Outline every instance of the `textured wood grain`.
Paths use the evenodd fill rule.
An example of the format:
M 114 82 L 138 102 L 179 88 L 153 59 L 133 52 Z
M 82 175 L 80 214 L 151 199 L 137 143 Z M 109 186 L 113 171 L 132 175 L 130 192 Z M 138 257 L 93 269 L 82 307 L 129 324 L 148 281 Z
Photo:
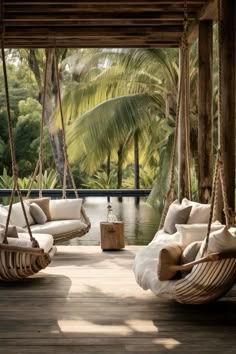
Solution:
M 103 250 L 120 249 L 124 248 L 125 247 L 124 238 L 124 224 L 123 222 L 119 222 L 113 223 L 102 222 L 101 224 L 100 222 L 101 240 L 101 247 Z
M 5 0 L 3 6 L 3 25 L 5 47 L 46 47 L 55 46 L 55 41 L 57 47 L 156 47 L 164 46 L 178 47 L 183 31 L 184 1 L 138 0 L 108 0 L 96 1 L 92 0 L 74 1 L 17 1 Z M 190 25 L 198 21 L 200 15 L 208 9 L 214 7 L 211 0 L 193 0 L 187 2 L 188 19 Z
M 202 203 L 209 203 L 211 196 L 213 176 L 213 40 L 212 21 L 201 21 L 199 27 L 199 70 L 198 93 L 198 189 L 199 201 Z
M 136 254 L 143 246 L 127 246 L 125 250 L 121 251 L 102 252 L 99 246 L 58 246 L 58 253 L 50 267 L 35 276 L 13 284 L 0 283 L 0 354 L 39 354 L 43 353 L 54 354 L 76 353 L 117 354 L 176 353 L 183 354 L 234 353 L 236 342 L 235 334 L 236 326 L 236 288 L 231 291 L 227 297 L 216 303 L 205 306 L 184 306 L 171 301 L 164 301 L 156 297 L 149 291 L 144 291 L 136 284 L 132 270 L 133 261 Z

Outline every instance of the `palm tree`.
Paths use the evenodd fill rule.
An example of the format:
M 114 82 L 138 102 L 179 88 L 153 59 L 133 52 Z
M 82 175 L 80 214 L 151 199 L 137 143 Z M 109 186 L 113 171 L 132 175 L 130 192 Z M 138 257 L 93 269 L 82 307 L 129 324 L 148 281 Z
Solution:
M 178 79 L 178 56 L 176 50 L 147 49 L 127 49 L 118 51 L 97 51 L 87 58 L 82 58 L 80 62 L 80 76 L 79 82 L 74 82 L 66 88 L 63 98 L 64 110 L 67 126 L 67 135 L 69 146 L 69 154 L 72 161 L 79 161 L 83 169 L 92 173 L 106 160 L 108 150 L 113 155 L 115 151 L 124 152 L 124 146 L 129 145 L 126 141 L 127 137 L 134 136 L 135 131 L 139 130 L 139 138 L 145 158 L 146 163 L 150 163 L 155 159 L 162 163 L 162 168 L 157 171 L 157 181 L 163 180 L 168 181 L 168 167 L 163 167 L 169 161 L 175 123 L 175 116 Z M 88 62 L 91 66 L 92 75 L 84 74 L 84 67 L 88 68 Z M 55 127 L 59 127 L 58 114 L 55 114 Z M 196 75 L 193 65 L 192 76 Z M 96 63 L 96 70 L 92 67 Z M 91 80 L 87 81 L 89 75 Z

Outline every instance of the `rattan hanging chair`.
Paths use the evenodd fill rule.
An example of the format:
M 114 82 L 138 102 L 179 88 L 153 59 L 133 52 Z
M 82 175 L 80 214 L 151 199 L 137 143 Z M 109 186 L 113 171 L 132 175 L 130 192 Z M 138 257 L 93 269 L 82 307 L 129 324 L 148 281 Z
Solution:
M 1 48 L 3 67 L 3 72 L 6 102 L 8 129 L 12 164 L 13 182 L 13 187 L 11 195 L 6 224 L 4 231 L 2 243 L 0 245 L 0 280 L 7 281 L 13 281 L 27 277 L 34 274 L 47 267 L 50 262 L 56 250 L 53 245 L 53 241 L 51 235 L 45 235 L 50 248 L 46 251 L 42 248 L 40 248 L 38 241 L 33 236 L 31 232 L 26 212 L 18 182 L 18 171 L 16 163 L 13 137 L 12 130 L 12 124 L 9 99 L 7 75 L 4 46 L 4 41 L 2 38 Z M 15 191 L 17 192 L 21 205 L 28 231 L 28 236 L 26 235 L 27 240 L 26 241 L 19 239 L 12 240 L 7 236 Z
M 208 303 L 216 300 L 225 295 L 232 287 L 235 283 L 236 279 L 236 250 L 228 250 L 224 252 L 208 254 L 208 246 L 213 215 L 216 210 L 218 201 L 217 194 L 221 184 L 222 195 L 224 206 L 224 210 L 227 229 L 234 223 L 235 215 L 229 207 L 227 197 L 224 173 L 224 162 L 222 157 L 221 148 L 223 142 L 221 125 L 222 127 L 221 96 L 222 87 L 221 68 L 221 45 L 222 41 L 221 20 L 221 2 L 218 0 L 219 30 L 219 90 L 219 146 L 217 154 L 211 202 L 211 206 L 205 245 L 201 258 L 190 263 L 182 265 L 171 264 L 167 265 L 168 270 L 175 272 L 192 269 L 191 273 L 179 280 L 169 280 L 174 284 L 171 295 L 178 302 L 186 304 L 199 304 Z M 176 125 L 173 151 L 171 161 L 171 171 L 170 184 L 165 203 L 160 223 L 159 230 L 162 230 L 168 209 L 174 198 L 174 183 L 175 161 L 179 121 L 179 114 L 180 98 L 182 95 L 183 85 L 186 85 L 186 71 L 187 65 L 188 47 L 186 31 L 184 33 L 182 46 L 183 54 L 183 59 L 181 65 L 181 73 L 176 118 Z M 143 269 L 140 279 L 150 273 L 149 284 L 154 280 L 149 268 L 146 274 Z M 183 96 L 183 102 L 185 102 L 185 114 L 187 111 L 187 100 Z M 186 162 L 189 167 L 188 157 L 186 153 Z M 149 259 L 147 253 L 145 258 Z M 155 241 L 158 242 L 158 236 Z M 141 256 L 141 265 L 143 260 Z M 157 278 L 158 280 L 157 272 L 155 269 Z

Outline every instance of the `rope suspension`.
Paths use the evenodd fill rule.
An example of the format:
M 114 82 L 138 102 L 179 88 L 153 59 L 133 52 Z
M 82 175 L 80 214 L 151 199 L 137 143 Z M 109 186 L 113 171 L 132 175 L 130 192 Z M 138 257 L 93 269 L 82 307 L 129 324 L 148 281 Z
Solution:
M 64 161 L 63 183 L 62 194 L 62 198 L 66 200 L 67 178 L 67 174 L 69 174 L 71 182 L 76 198 L 80 198 L 79 197 L 74 179 L 69 162 L 67 150 L 67 145 L 65 132 L 64 115 L 62 105 L 61 93 L 60 86 L 59 75 L 58 62 L 56 54 L 56 48 L 53 54 L 53 59 L 58 98 L 59 110 L 61 119 L 63 151 Z M 29 198 L 32 188 L 34 182 L 38 172 L 39 184 L 39 197 L 42 198 L 42 194 L 43 162 L 43 131 L 45 119 L 46 105 L 46 95 L 48 83 L 48 75 L 49 57 L 46 53 L 46 61 L 44 75 L 44 84 L 42 106 L 42 112 L 40 126 L 40 139 L 39 154 L 37 163 L 29 186 L 26 198 Z
M 46 54 L 46 61 L 44 75 L 44 83 L 43 94 L 42 107 L 42 111 L 40 125 L 40 138 L 39 151 L 38 160 L 32 177 L 30 183 L 26 197 L 27 198 L 29 198 L 31 193 L 32 187 L 38 173 L 39 185 L 39 197 L 42 198 L 43 180 L 43 131 L 45 118 L 46 106 L 46 100 L 47 84 L 47 80 L 48 74 L 47 76 L 48 68 L 48 61 L 49 61 L 47 53 Z
M 184 103 L 184 109 L 183 111 L 185 123 L 185 127 L 186 141 L 188 141 L 187 137 L 189 132 L 188 127 L 188 116 L 189 104 L 188 99 L 186 93 L 189 79 L 186 74 L 188 71 L 188 54 L 189 56 L 188 48 L 187 33 L 188 21 L 187 4 L 187 0 L 184 3 L 184 21 L 183 25 L 184 27 L 184 31 L 181 44 L 182 55 L 182 59 L 180 65 L 180 70 L 179 87 L 177 100 L 176 117 L 176 121 L 175 128 L 173 145 L 171 157 L 170 179 L 170 183 L 163 209 L 159 226 L 159 230 L 163 228 L 166 216 L 170 205 L 173 201 L 174 197 L 175 173 L 176 158 L 177 152 L 177 144 L 179 131 L 180 117 L 180 107 L 182 99 Z M 187 168 L 189 172 L 190 169 L 189 164 L 189 160 L 188 147 L 186 146 L 185 154 L 186 158 Z M 189 185 L 188 190 L 191 190 Z
M 223 209 L 225 217 L 226 226 L 229 227 L 234 223 L 234 214 L 232 210 L 229 206 L 227 195 L 225 177 L 224 170 L 225 172 L 224 160 L 222 155 L 223 137 L 223 128 L 222 105 L 222 45 L 223 41 L 222 26 L 222 5 L 221 0 L 218 0 L 218 35 L 219 37 L 218 42 L 219 64 L 219 86 L 218 109 L 218 147 L 216 159 L 216 163 L 213 184 L 212 199 L 211 204 L 210 215 L 208 224 L 208 228 L 206 238 L 206 243 L 203 255 L 207 252 L 212 221 L 216 214 L 216 209 L 218 204 L 218 200 L 219 188 L 221 185 L 223 204 Z
M 54 60 L 56 77 L 56 81 L 58 94 L 58 98 L 60 114 L 61 119 L 62 135 L 63 143 L 64 161 L 64 165 L 63 186 L 63 193 L 62 198 L 66 200 L 66 187 L 67 173 L 68 171 L 69 175 L 73 188 L 76 198 L 78 199 L 79 197 L 74 179 L 69 162 L 69 160 L 67 150 L 67 146 L 65 130 L 64 116 L 62 104 L 61 94 L 59 78 L 59 73 L 58 62 L 56 54 L 56 50 L 54 53 Z
M 16 162 L 14 142 L 13 135 L 12 125 L 12 121 L 10 107 L 7 72 L 5 55 L 4 42 L 5 27 L 3 22 L 2 36 L 1 41 L 2 41 L 1 45 L 1 49 L 3 69 L 3 74 L 5 94 L 7 113 L 7 121 L 9 140 L 11 158 L 12 166 L 13 186 L 11 195 L 10 200 L 8 212 L 4 237 L 3 243 L 7 244 L 8 243 L 7 239 L 7 235 L 12 209 L 15 194 L 16 190 L 20 201 L 23 213 L 30 238 L 33 247 L 39 247 L 38 242 L 33 238 L 23 201 L 23 198 L 19 187 L 18 180 L 18 170 Z

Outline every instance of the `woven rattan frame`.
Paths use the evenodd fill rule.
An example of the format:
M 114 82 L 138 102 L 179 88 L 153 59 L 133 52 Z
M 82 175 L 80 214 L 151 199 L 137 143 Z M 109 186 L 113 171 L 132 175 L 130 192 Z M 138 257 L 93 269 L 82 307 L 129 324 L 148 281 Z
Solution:
M 13 281 L 21 279 L 33 275 L 43 269 L 47 267 L 51 261 L 51 257 L 50 253 L 45 253 L 43 249 L 35 248 L 11 246 L 7 244 L 0 244 L 0 280 L 5 281 Z
M 54 244 L 60 243 L 64 241 L 68 241 L 69 240 L 77 237 L 81 237 L 85 235 L 85 234 L 89 232 L 91 225 L 90 221 L 82 205 L 81 210 L 81 221 L 85 224 L 84 228 L 77 229 L 70 231 L 54 235 L 53 236 L 54 240 Z
M 211 254 L 199 260 L 183 266 L 176 266 L 180 269 L 188 269 L 198 264 L 198 267 L 194 268 L 190 274 L 190 276 L 177 281 L 175 288 L 176 300 L 181 303 L 188 304 L 201 304 L 213 302 L 222 297 L 234 286 L 236 279 L 236 252 L 227 252 L 223 253 L 219 253 Z M 206 284 L 200 284 L 199 279 L 207 278 Z M 214 275 L 217 271 L 221 272 L 216 281 Z M 227 271 L 223 271 L 226 264 L 227 261 Z

